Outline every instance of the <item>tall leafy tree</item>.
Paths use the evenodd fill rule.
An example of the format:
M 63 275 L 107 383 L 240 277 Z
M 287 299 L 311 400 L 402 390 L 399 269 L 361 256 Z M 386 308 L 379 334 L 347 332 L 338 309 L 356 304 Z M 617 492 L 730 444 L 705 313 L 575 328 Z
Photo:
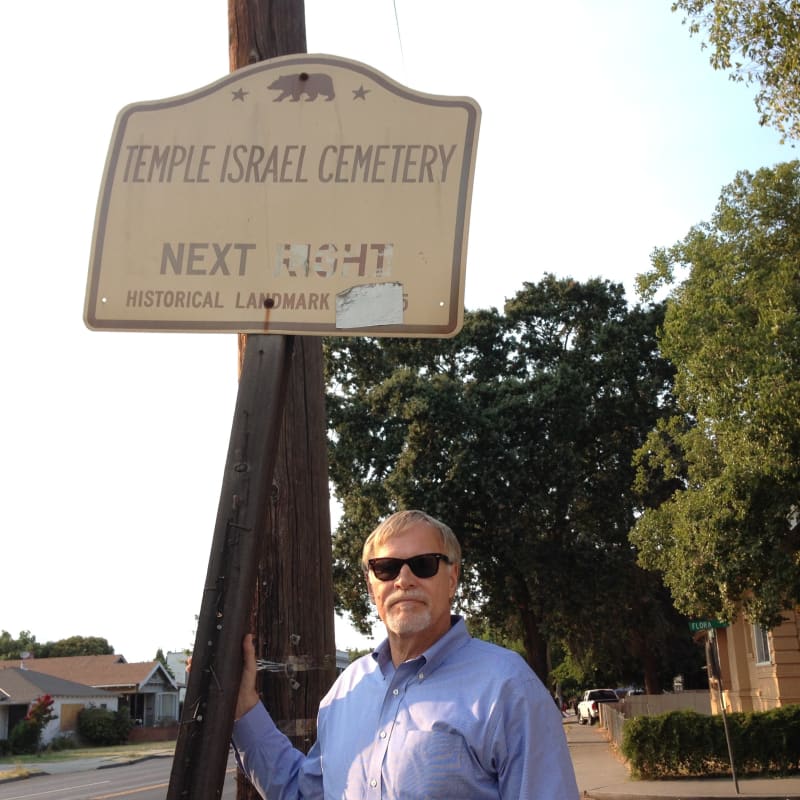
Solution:
M 49 642 L 42 644 L 36 641 L 36 637 L 28 631 L 21 631 L 17 639 L 13 638 L 9 632 L 2 630 L 0 634 L 0 660 L 15 660 L 21 658 L 23 652 L 38 658 L 69 656 L 114 654 L 114 649 L 104 637 L 91 637 L 75 636 L 53 642 Z
M 104 637 L 94 637 L 75 636 L 45 644 L 40 657 L 84 656 L 89 655 L 108 655 L 114 653 L 114 649 Z
M 176 675 L 170 666 L 164 653 L 162 648 L 158 648 L 155 655 L 154 660 L 158 661 L 164 668 L 170 676 L 174 679 Z
M 772 124 L 786 138 L 800 138 L 800 0 L 677 0 L 672 3 L 672 11 L 682 10 L 692 35 L 704 31 L 711 47 L 710 62 L 714 68 L 728 71 L 732 80 L 759 86 L 755 101 L 762 125 Z
M 627 536 L 634 519 L 632 455 L 654 424 L 670 388 L 671 370 L 658 356 L 654 331 L 661 319 L 659 307 L 628 309 L 621 286 L 597 279 L 584 284 L 547 276 L 538 284 L 527 283 L 501 314 L 494 309 L 467 313 L 463 332 L 451 340 L 351 339 L 328 342 L 328 368 L 331 477 L 344 512 L 334 542 L 337 601 L 363 623 L 370 615 L 358 564 L 363 538 L 381 517 L 398 508 L 420 507 L 447 521 L 461 537 L 465 552 L 461 602 L 511 639 L 521 639 L 528 661 L 544 680 L 548 671 L 548 642 L 565 639 L 582 660 L 620 671 L 632 652 L 658 654 L 653 643 L 673 621 L 658 594 L 658 581 L 638 569 Z
M 16 660 L 21 658 L 23 653 L 27 653 L 38 656 L 38 652 L 41 647 L 36 641 L 36 637 L 26 630 L 20 632 L 18 638 L 14 639 L 8 631 L 2 630 L 0 633 L 0 660 Z
M 638 453 L 639 485 L 652 499 L 632 534 L 643 564 L 662 573 L 681 612 L 698 616 L 718 615 L 732 620 L 742 608 L 747 617 L 768 626 L 779 620 L 781 611 L 800 602 L 800 348 L 800 167 L 797 161 L 754 173 L 742 172 L 723 191 L 711 222 L 696 225 L 682 242 L 654 253 L 652 271 L 641 279 L 641 289 L 651 292 L 664 284 L 673 286 L 661 338 L 663 350 L 677 368 L 675 389 L 681 412 L 661 422 Z

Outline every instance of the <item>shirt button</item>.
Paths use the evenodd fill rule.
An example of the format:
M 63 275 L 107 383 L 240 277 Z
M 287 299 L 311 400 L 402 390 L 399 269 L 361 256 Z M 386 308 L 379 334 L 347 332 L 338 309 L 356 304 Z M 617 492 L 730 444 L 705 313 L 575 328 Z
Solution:
M 370 782 L 370 786 L 374 789 L 377 785 L 377 781 L 374 779 L 373 778 Z
M 399 694 L 399 690 L 398 689 L 394 689 L 393 691 L 393 695 L 396 696 Z
M 424 673 L 420 672 L 418 676 L 418 678 L 420 681 L 424 679 Z
M 381 739 L 385 739 L 387 735 L 386 731 L 381 731 L 380 733 L 380 737 Z

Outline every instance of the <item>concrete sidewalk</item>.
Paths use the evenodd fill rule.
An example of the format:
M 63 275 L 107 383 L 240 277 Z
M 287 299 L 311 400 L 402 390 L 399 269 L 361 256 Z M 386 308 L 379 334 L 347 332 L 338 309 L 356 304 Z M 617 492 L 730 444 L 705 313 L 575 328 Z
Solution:
M 594 800 L 655 800 L 659 798 L 672 798 L 676 800 L 710 800 L 714 798 L 737 798 L 741 800 L 800 800 L 800 774 L 787 778 L 738 778 L 738 790 L 732 778 L 682 779 L 648 781 L 631 779 L 627 766 L 606 738 L 606 732 L 598 726 L 580 726 L 573 715 L 564 719 L 564 726 L 581 797 Z

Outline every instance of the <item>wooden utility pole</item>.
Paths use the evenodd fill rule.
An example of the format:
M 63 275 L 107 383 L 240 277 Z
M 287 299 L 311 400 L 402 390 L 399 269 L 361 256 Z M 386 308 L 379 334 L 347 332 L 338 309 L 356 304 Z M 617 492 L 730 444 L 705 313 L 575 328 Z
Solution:
M 275 721 L 300 749 L 307 750 L 316 738 L 316 717 L 319 701 L 336 676 L 322 345 L 320 337 L 260 335 L 239 336 L 240 387 L 226 470 L 230 485 L 223 487 L 184 710 L 167 800 L 212 800 L 221 796 L 241 667 L 241 639 L 246 631 L 254 632 L 257 655 L 270 662 L 270 669 L 262 673 L 262 696 Z M 230 65 L 232 71 L 268 58 L 306 52 L 303 0 L 229 0 Z M 237 797 L 246 800 L 259 797 L 246 780 L 238 776 Z M 257 469 L 240 455 L 243 448 L 261 453 Z M 227 608 L 221 611 L 218 598 L 228 596 Z M 239 491 L 243 471 L 247 492 Z M 246 526 L 236 520 L 247 517 Z
M 273 485 L 272 500 L 259 563 L 250 621 L 258 655 L 279 666 L 276 671 L 262 673 L 261 694 L 274 720 L 298 748 L 306 752 L 316 739 L 316 718 L 319 702 L 336 677 L 334 619 L 322 340 L 318 337 L 294 337 L 294 357 Z M 265 59 L 306 52 L 304 0 L 229 0 L 229 51 L 231 72 Z M 243 776 L 238 775 L 238 800 L 257 800 L 259 796 Z M 246 349 L 248 336 L 240 338 L 240 356 Z
M 295 337 L 295 354 L 272 488 L 269 516 L 259 562 L 251 626 L 256 635 L 256 653 L 280 667 L 262 674 L 261 695 L 272 717 L 297 748 L 306 752 L 316 739 L 316 717 L 320 701 L 336 677 L 330 530 L 321 341 L 310 337 Z M 255 800 L 259 797 L 248 783 L 246 792 L 238 794 L 240 800 Z
M 277 443 L 281 430 L 292 354 L 293 338 L 261 336 L 251 337 L 244 358 L 206 580 L 203 592 L 190 673 L 167 796 L 169 800 L 214 800 L 221 797 L 237 695 L 242 671 L 241 641 L 248 628 L 248 616 L 271 490 L 270 486 L 277 459 Z

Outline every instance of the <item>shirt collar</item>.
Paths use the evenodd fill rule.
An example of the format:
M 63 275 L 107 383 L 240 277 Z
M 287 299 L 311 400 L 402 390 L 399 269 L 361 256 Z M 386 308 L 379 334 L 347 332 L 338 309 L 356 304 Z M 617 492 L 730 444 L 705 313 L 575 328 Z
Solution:
M 451 625 L 449 630 L 418 657 L 423 659 L 428 673 L 432 672 L 453 652 L 468 642 L 472 638 L 467 630 L 465 620 L 459 615 L 451 615 Z M 382 670 L 391 660 L 391 656 L 388 637 L 375 648 L 371 655 L 373 659 Z

